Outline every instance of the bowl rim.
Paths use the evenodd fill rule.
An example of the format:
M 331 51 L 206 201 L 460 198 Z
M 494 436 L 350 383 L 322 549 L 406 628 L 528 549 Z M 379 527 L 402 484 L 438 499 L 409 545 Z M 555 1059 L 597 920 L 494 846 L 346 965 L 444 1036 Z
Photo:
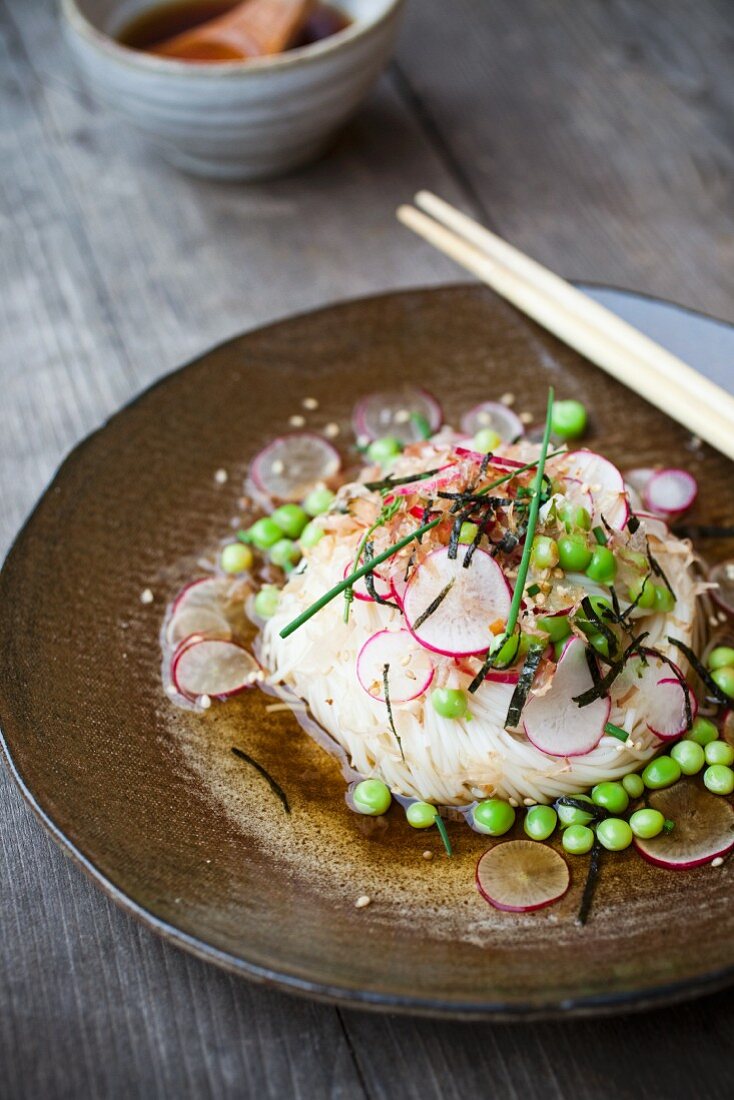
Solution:
M 81 11 L 76 0 L 61 0 L 61 14 L 67 25 L 77 36 L 106 57 L 132 69 L 174 76 L 185 76 L 195 79 L 218 77 L 232 79 L 250 75 L 254 77 L 272 71 L 300 68 L 317 62 L 348 47 L 354 42 L 372 35 L 398 14 L 406 0 L 386 0 L 384 8 L 379 15 L 353 22 L 345 29 L 320 41 L 267 57 L 196 64 L 186 61 L 161 57 L 125 46 L 95 26 Z

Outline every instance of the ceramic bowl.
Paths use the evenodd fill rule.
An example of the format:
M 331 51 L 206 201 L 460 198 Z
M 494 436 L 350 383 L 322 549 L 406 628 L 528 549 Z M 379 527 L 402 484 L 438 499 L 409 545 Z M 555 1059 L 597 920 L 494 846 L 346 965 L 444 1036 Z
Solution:
M 391 53 L 404 0 L 339 0 L 339 7 L 353 20 L 349 28 L 325 40 L 270 58 L 200 65 L 160 58 L 122 46 L 114 37 L 137 13 L 150 7 L 156 0 L 61 0 L 66 37 L 92 93 L 148 137 L 168 161 L 191 173 L 225 179 L 258 179 L 274 177 L 316 158 L 325 148 L 340 125 L 351 115 L 370 89 Z

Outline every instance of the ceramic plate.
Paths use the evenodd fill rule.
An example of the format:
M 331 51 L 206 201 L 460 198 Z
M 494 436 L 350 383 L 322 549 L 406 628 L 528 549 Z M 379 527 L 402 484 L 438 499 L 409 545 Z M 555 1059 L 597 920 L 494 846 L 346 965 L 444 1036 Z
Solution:
M 320 401 L 308 420 L 315 431 L 337 422 L 346 448 L 351 410 L 358 397 L 402 378 L 427 387 L 441 399 L 449 422 L 481 398 L 514 391 L 518 409 L 541 417 L 550 381 L 560 396 L 577 396 L 591 409 L 591 440 L 622 467 L 672 461 L 692 468 L 702 487 L 695 517 L 718 524 L 728 519 L 732 466 L 705 446 L 696 450 L 681 429 L 480 288 L 458 287 L 390 295 L 336 306 L 244 335 L 206 354 L 145 392 L 71 453 L 14 545 L 0 577 L 0 711 L 9 763 L 27 799 L 58 840 L 117 902 L 174 943 L 248 977 L 341 1003 L 443 1015 L 512 1017 L 626 1008 L 678 998 L 725 985 L 734 975 L 734 920 L 728 867 L 675 873 L 645 865 L 631 850 L 605 860 L 591 920 L 583 929 L 575 923 L 587 857 L 572 860 L 572 887 L 562 902 L 537 914 L 504 914 L 491 909 L 474 889 L 474 865 L 487 842 L 464 827 L 451 826 L 456 855 L 446 859 L 438 836 L 412 831 L 397 812 L 383 831 L 365 832 L 365 820 L 347 810 L 339 768 L 300 728 L 290 713 L 269 713 L 267 697 L 253 691 L 201 716 L 174 708 L 161 691 L 158 635 L 165 604 L 229 528 L 237 512 L 247 460 L 299 412 L 305 395 Z M 259 775 L 230 753 L 236 745 L 260 760 L 286 791 L 293 811 L 289 816 Z M 370 907 L 355 909 L 356 897 L 370 895 Z M 229 471 L 226 485 L 213 477 L 221 467 Z M 152 604 L 140 602 L 146 587 L 155 594 Z

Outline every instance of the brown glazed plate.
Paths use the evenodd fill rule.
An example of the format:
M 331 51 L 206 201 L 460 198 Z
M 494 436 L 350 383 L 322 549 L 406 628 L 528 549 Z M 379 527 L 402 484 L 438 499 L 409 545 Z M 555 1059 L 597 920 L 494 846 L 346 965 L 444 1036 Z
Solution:
M 575 923 L 588 857 L 571 859 L 572 888 L 555 907 L 524 915 L 490 909 L 474 887 L 474 864 L 488 842 L 463 826 L 450 825 L 456 855 L 446 859 L 438 835 L 411 830 L 396 811 L 383 831 L 365 834 L 365 820 L 348 811 L 338 765 L 302 731 L 291 714 L 266 712 L 267 697 L 254 690 L 200 715 L 174 708 L 161 689 L 158 631 L 166 603 L 230 528 L 249 457 L 287 425 L 305 395 L 321 403 L 308 424 L 339 423 L 346 447 L 351 409 L 359 396 L 406 378 L 439 396 L 449 423 L 478 400 L 513 391 L 522 408 L 541 418 L 550 381 L 560 396 L 578 396 L 592 412 L 589 441 L 623 467 L 671 461 L 691 468 L 701 487 L 694 519 L 714 524 L 728 520 L 732 466 L 706 446 L 693 450 L 686 432 L 479 287 L 459 287 L 392 294 L 336 306 L 278 323 L 227 342 L 153 386 L 77 447 L 63 465 L 15 543 L 0 576 L 0 714 L 8 763 L 27 800 L 60 844 L 119 904 L 175 944 L 246 977 L 312 996 L 366 1007 L 448 1016 L 505 1018 L 613 1011 L 679 999 L 723 986 L 734 978 L 734 925 L 730 866 L 672 873 L 646 864 L 630 850 L 605 859 L 590 922 L 583 929 Z M 261 777 L 230 753 L 234 744 L 259 759 L 286 791 L 293 811 L 288 816 Z M 221 467 L 230 473 L 223 486 L 212 475 Z M 356 897 L 370 895 L 370 907 L 355 909 Z M 139 596 L 149 586 L 156 599 L 144 605 Z M 732 548 L 712 543 L 719 556 Z

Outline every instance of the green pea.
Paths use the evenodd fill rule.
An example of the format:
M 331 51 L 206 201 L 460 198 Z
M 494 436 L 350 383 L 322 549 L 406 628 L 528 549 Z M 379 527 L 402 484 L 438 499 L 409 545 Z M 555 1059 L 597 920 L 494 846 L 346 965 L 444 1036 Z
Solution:
M 611 602 L 605 597 L 593 595 L 588 598 L 596 617 L 606 622 L 605 613 L 612 608 Z M 582 607 L 577 613 L 574 618 L 576 625 L 587 634 L 599 633 L 598 626 L 594 619 L 588 618 Z
M 628 773 L 621 781 L 624 788 L 631 799 L 636 799 L 641 797 L 644 791 L 644 783 L 641 776 L 637 773 Z
M 714 723 L 708 719 L 703 717 L 695 717 L 691 730 L 686 735 L 686 740 L 691 740 L 703 746 L 718 739 L 718 730 Z
M 302 548 L 307 549 L 312 548 L 318 544 L 324 536 L 325 532 L 318 522 L 311 521 L 304 527 L 299 540 Z
M 573 806 L 569 806 L 556 802 L 557 815 L 563 828 L 574 825 L 585 825 L 594 819 L 594 812 L 587 812 Z M 593 806 L 592 798 L 584 794 L 577 794 L 572 796 L 575 801 L 586 802 Z
M 585 507 L 568 503 L 563 503 L 559 509 L 559 517 L 564 524 L 571 528 L 575 527 L 587 531 L 591 529 L 591 515 Z
M 272 513 L 271 518 L 286 536 L 292 539 L 298 538 L 308 521 L 307 514 L 300 505 L 293 503 L 288 503 L 280 506 Z
M 528 809 L 524 822 L 524 830 L 527 836 L 535 840 L 542 841 L 548 839 L 553 833 L 557 824 L 557 813 L 551 806 L 543 805 L 537 805 Z
M 496 661 L 496 666 L 500 668 L 507 667 L 516 662 L 523 653 L 523 644 L 527 636 L 520 634 L 513 634 L 511 637 L 507 638 L 498 651 Z
M 372 816 L 378 816 L 386 813 L 390 806 L 392 799 L 391 792 L 385 783 L 378 779 L 365 779 L 358 783 L 353 790 L 351 797 L 353 806 L 359 813 Z
M 722 739 L 708 743 L 704 751 L 706 763 L 710 765 L 722 765 L 731 766 L 734 762 L 734 748 Z
M 277 612 L 280 594 L 279 590 L 273 585 L 265 585 L 260 590 L 255 597 L 253 604 L 253 608 L 256 615 L 263 619 L 271 618 Z
M 676 602 L 675 598 L 671 592 L 665 587 L 656 585 L 654 588 L 654 608 L 657 613 L 663 613 L 668 614 L 674 609 Z
M 539 570 L 549 569 L 555 566 L 558 562 L 558 548 L 555 540 L 546 536 L 536 536 L 533 541 L 532 550 L 532 561 L 535 568 Z
M 594 834 L 592 830 L 585 825 L 577 824 L 572 824 L 562 833 L 562 843 L 565 850 L 571 854 L 584 854 L 590 851 L 594 842 Z
M 329 489 L 325 487 L 317 487 L 310 492 L 303 502 L 303 509 L 310 517 L 315 517 L 328 511 L 335 498 L 335 494 Z
M 606 636 L 600 633 L 588 634 L 588 639 L 591 646 L 604 657 L 609 658 L 610 653 L 609 648 L 609 642 Z
M 734 666 L 734 648 L 727 646 L 718 646 L 713 649 L 709 655 L 707 662 L 709 669 L 714 670 L 729 666 Z
M 466 694 L 462 689 L 442 688 L 435 688 L 431 694 L 431 700 L 434 710 L 442 717 L 449 719 L 457 719 L 463 717 L 467 711 L 467 699 Z
M 515 819 L 515 809 L 508 803 L 499 799 L 490 799 L 478 803 L 473 812 L 473 822 L 475 829 L 482 833 L 493 836 L 501 836 L 508 832 L 513 826 Z
M 252 568 L 254 557 L 250 547 L 240 542 L 235 542 L 224 546 L 221 552 L 220 559 L 221 568 L 225 573 L 232 574 L 236 574 L 244 572 Z
M 609 584 L 613 582 L 616 575 L 617 564 L 612 551 L 607 546 L 598 546 L 593 549 L 591 560 L 585 571 L 587 576 L 601 584 Z
M 301 556 L 301 550 L 297 543 L 288 538 L 282 538 L 272 546 L 269 551 L 269 557 L 273 564 L 282 568 L 287 572 L 298 562 Z
M 726 666 L 715 669 L 711 673 L 711 677 L 720 689 L 730 698 L 734 698 L 734 667 L 730 666 Z
M 560 538 L 557 544 L 558 548 L 559 564 L 566 572 L 584 572 L 592 560 L 592 551 L 588 546 L 586 540 L 582 535 L 569 534 Z
M 262 517 L 255 522 L 249 529 L 247 533 L 248 540 L 253 542 L 260 550 L 267 550 L 282 538 L 282 529 L 269 517 Z
M 562 615 L 546 616 L 538 618 L 537 623 L 538 628 L 549 636 L 550 642 L 556 642 L 563 641 L 571 633 L 571 629 L 569 621 L 567 617 Z
M 610 817 L 598 823 L 596 831 L 597 838 L 604 848 L 611 851 L 620 851 L 626 849 L 632 843 L 633 833 L 628 822 L 620 818 Z
M 666 755 L 662 755 L 649 762 L 642 772 L 642 777 L 646 786 L 651 789 L 662 789 L 670 786 L 679 780 L 681 775 L 681 769 L 679 763 L 671 757 Z
M 472 440 L 472 447 L 476 452 L 486 454 L 492 452 L 501 444 L 502 440 L 499 434 L 491 428 L 486 427 L 477 431 Z
M 554 656 L 557 663 L 560 660 L 566 645 L 568 639 L 564 639 L 554 643 Z
M 715 794 L 724 795 L 730 795 L 734 790 L 734 770 L 727 766 L 720 764 L 713 764 L 706 769 L 703 775 L 703 781 L 708 790 Z
M 703 747 L 693 740 L 682 740 L 674 745 L 670 751 L 670 755 L 679 765 L 684 775 L 693 775 L 698 773 L 704 765 L 705 757 Z M 713 764 L 716 761 L 708 761 Z
M 659 810 L 645 808 L 636 811 L 630 816 L 629 823 L 631 829 L 634 836 L 644 839 L 649 839 L 658 835 L 662 832 L 665 822 L 665 817 Z
M 555 435 L 565 439 L 576 439 L 583 435 L 587 422 L 587 415 L 585 407 L 579 400 L 568 399 L 554 402 L 551 419 L 551 430 Z
M 402 450 L 401 444 L 397 439 L 390 437 L 383 437 L 372 442 L 367 449 L 367 455 L 372 462 L 379 464 L 383 464 L 388 462 L 395 458 Z
M 425 802 L 417 801 L 408 806 L 406 810 L 406 817 L 409 824 L 415 828 L 427 828 L 433 825 L 438 814 L 436 807 Z
M 642 609 L 648 610 L 653 608 L 655 604 L 655 587 L 648 575 L 630 583 L 628 590 L 628 594 L 630 601 L 636 603 L 636 606 Z
M 614 814 L 621 814 L 627 809 L 629 802 L 629 797 L 623 785 L 617 782 L 607 781 L 597 785 L 592 789 L 591 796 L 594 803 Z
M 459 537 L 459 543 L 464 544 L 471 544 L 476 536 L 479 529 L 477 525 L 471 522 L 465 522 L 461 525 Z

